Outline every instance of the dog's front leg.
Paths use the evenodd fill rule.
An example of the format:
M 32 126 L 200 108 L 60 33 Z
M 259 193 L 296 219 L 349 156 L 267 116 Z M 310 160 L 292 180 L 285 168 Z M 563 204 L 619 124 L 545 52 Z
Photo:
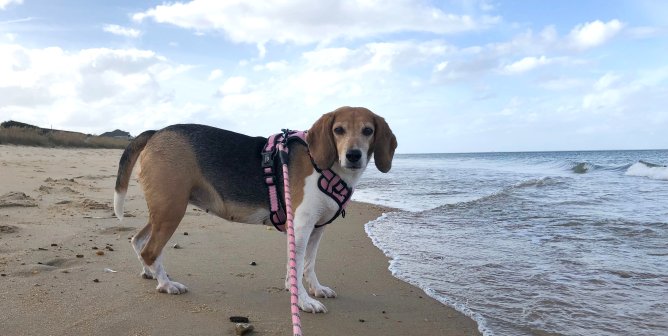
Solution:
M 294 222 L 296 263 L 296 272 L 299 302 L 298 301 L 299 308 L 306 312 L 319 313 L 327 312 L 326 307 L 320 302 L 310 297 L 302 281 L 304 273 L 304 260 L 308 241 L 314 228 L 313 221 L 309 221 L 306 216 L 295 216 Z M 289 251 L 288 254 L 288 260 L 286 282 L 286 288 L 289 289 L 289 275 L 290 271 L 289 260 Z M 288 252 L 290 247 L 288 242 Z
M 305 261 L 305 276 L 304 278 L 308 287 L 309 293 L 320 298 L 332 298 L 336 297 L 336 292 L 332 289 L 326 286 L 321 285 L 319 282 L 315 272 L 315 265 L 319 243 L 326 227 L 321 227 L 319 228 L 314 228 L 310 236 L 306 250 Z

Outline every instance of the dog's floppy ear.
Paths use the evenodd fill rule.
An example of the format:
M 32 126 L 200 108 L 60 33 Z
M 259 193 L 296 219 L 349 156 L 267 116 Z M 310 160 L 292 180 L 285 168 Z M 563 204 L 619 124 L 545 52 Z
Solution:
M 332 131 L 334 120 L 334 113 L 330 112 L 320 117 L 307 132 L 306 138 L 310 153 L 318 168 L 323 170 L 328 169 L 333 165 L 337 158 L 337 150 L 334 141 Z
M 396 138 L 386 121 L 382 117 L 376 116 L 374 121 L 376 127 L 374 145 L 374 158 L 375 164 L 379 171 L 386 173 L 391 169 L 393 156 L 396 148 L 398 144 Z

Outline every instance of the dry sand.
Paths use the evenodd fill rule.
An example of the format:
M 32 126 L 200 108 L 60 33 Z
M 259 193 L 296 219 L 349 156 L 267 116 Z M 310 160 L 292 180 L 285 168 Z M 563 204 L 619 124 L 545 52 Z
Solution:
M 129 238 L 145 224 L 147 212 L 140 187 L 132 180 L 126 203 L 127 218 L 120 222 L 112 216 L 112 196 L 120 150 L 70 149 L 54 149 L 0 145 L 0 321 L 0 335 L 234 335 L 234 324 L 228 321 L 229 316 L 240 315 L 249 317 L 257 335 L 291 335 L 288 293 L 283 289 L 286 236 L 263 226 L 227 222 L 190 207 L 182 223 L 165 250 L 167 272 L 176 280 L 189 286 L 190 292 L 176 296 L 155 292 L 156 281 L 139 277 L 140 265 L 129 243 Z M 318 275 L 321 281 L 338 292 L 336 299 L 321 299 L 330 311 L 325 314 L 302 313 L 304 335 L 478 335 L 477 327 L 472 320 L 426 296 L 424 292 L 394 278 L 387 269 L 388 259 L 371 243 L 362 226 L 387 210 L 373 205 L 352 203 L 345 219 L 339 219 L 327 227 L 318 258 Z

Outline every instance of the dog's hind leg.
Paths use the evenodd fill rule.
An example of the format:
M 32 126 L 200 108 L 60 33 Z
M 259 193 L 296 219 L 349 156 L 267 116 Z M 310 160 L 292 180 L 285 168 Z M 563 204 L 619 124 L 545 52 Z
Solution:
M 187 292 L 187 287 L 177 282 L 173 281 L 168 277 L 162 262 L 162 255 L 163 249 L 175 231 L 184 216 L 187 207 L 190 188 L 183 188 L 186 184 L 173 178 L 171 182 L 182 188 L 165 188 L 165 184 L 162 185 L 145 193 L 150 215 L 149 216 L 150 233 L 147 233 L 148 238 L 140 253 L 141 259 L 147 267 L 151 274 L 158 282 L 156 289 L 160 292 L 172 294 L 179 294 Z
M 180 209 L 171 211 L 172 214 L 181 213 L 175 216 L 170 216 L 169 220 L 162 218 L 158 221 L 154 221 L 158 216 L 151 216 L 152 226 L 150 235 L 140 254 L 143 261 L 152 275 L 158 282 L 156 289 L 160 292 L 172 294 L 181 294 L 187 292 L 187 287 L 180 283 L 171 280 L 168 276 L 162 262 L 162 250 L 176 229 L 185 212 L 185 205 Z
M 186 200 L 181 206 L 174 204 L 163 205 L 160 207 L 162 211 L 157 214 L 151 213 L 151 232 L 147 242 L 140 253 L 142 259 L 151 273 L 158 282 L 156 289 L 160 292 L 172 294 L 179 294 L 184 293 L 188 290 L 186 286 L 177 282 L 173 281 L 168 277 L 162 262 L 162 250 L 175 231 L 185 213 L 187 202 Z
M 151 225 L 149 221 L 137 234 L 133 236 L 132 241 L 131 239 L 132 246 L 138 257 L 142 265 L 142 272 L 139 274 L 145 279 L 156 279 L 152 273 L 144 262 L 141 256 L 141 252 L 150 237 L 151 233 Z

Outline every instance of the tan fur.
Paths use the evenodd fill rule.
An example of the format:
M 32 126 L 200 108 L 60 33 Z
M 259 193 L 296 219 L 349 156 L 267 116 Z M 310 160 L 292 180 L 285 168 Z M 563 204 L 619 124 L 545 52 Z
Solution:
M 321 169 L 329 169 L 337 159 L 337 153 L 336 148 L 332 134 L 332 127 L 334 120 L 335 112 L 330 112 L 319 118 L 309 130 L 307 134 L 307 141 L 309 145 L 309 149 L 315 163 Z
M 209 202 L 206 210 L 220 217 L 233 221 L 246 222 L 255 215 L 258 209 L 236 202 L 230 201 L 224 202 L 209 182 L 205 180 L 197 163 L 193 150 L 186 139 L 174 132 L 164 132 L 156 135 L 146 146 L 140 156 L 140 167 L 139 179 L 144 192 L 149 212 L 150 238 L 142 250 L 142 258 L 147 265 L 151 265 L 160 254 L 163 248 L 174 232 L 185 214 L 191 193 L 196 190 L 207 196 Z M 138 238 L 149 232 L 145 227 L 138 235 Z
M 197 182 L 201 182 L 201 174 L 192 150 L 185 139 L 174 133 L 167 132 L 156 135 L 146 146 L 140 156 L 141 172 L 139 176 L 149 210 L 149 221 L 147 225 L 151 227 L 150 238 L 141 251 L 142 258 L 147 265 L 151 265 L 160 254 L 162 249 L 173 234 L 185 213 L 192 188 Z
M 313 173 L 314 169 L 308 155 L 308 150 L 302 146 L 297 146 L 290 151 L 290 167 L 289 171 L 292 206 L 293 209 L 297 209 L 304 199 L 304 194 L 305 178 Z
M 397 145 L 397 141 L 395 136 L 384 119 L 364 107 L 352 107 L 344 106 L 324 115 L 314 124 L 307 134 L 307 141 L 314 160 L 320 169 L 330 168 L 335 162 L 346 155 L 346 151 L 350 149 L 364 149 L 368 156 L 374 155 L 376 167 L 382 172 L 388 172 L 391 168 L 392 159 Z M 366 127 L 373 128 L 374 132 L 370 137 L 363 136 L 362 131 Z M 333 130 L 341 126 L 346 132 L 342 135 L 338 135 Z
M 373 144 L 370 149 L 374 154 L 375 164 L 379 171 L 386 173 L 391 169 L 392 159 L 397 145 L 397 141 L 395 136 L 392 132 L 384 118 L 375 115 L 374 120 L 376 128 Z

